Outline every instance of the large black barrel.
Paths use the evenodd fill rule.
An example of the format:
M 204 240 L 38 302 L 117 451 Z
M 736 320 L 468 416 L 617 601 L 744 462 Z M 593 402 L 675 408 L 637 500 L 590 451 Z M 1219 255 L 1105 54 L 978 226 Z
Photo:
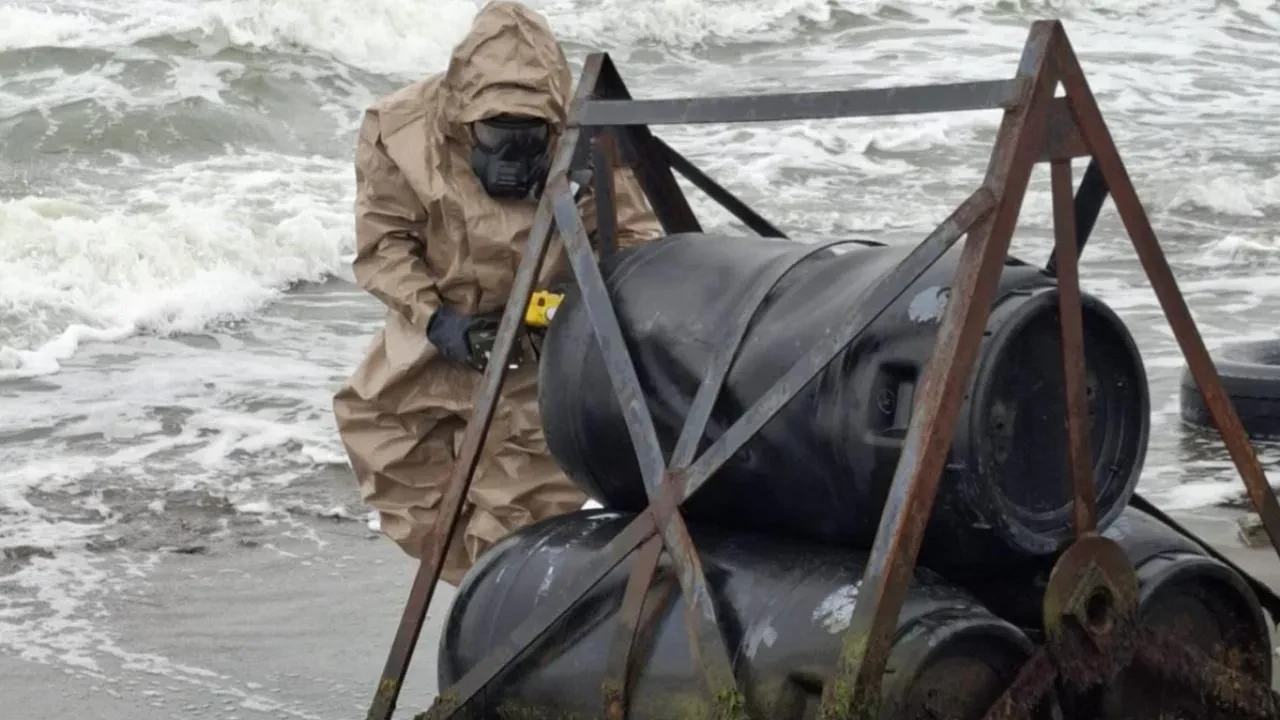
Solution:
M 1227 565 L 1211 557 L 1197 544 L 1151 515 L 1129 507 L 1102 534 L 1120 545 L 1134 566 L 1139 582 L 1139 623 L 1242 672 L 1266 687 L 1272 679 L 1271 635 L 1258 598 L 1242 576 Z M 1193 688 L 1164 679 L 1137 666 L 1129 666 L 1112 689 L 1109 701 L 1115 717 L 1142 720 L 1150 718 L 1203 718 L 1204 702 Z M 991 609 L 1035 635 L 1042 625 L 1041 598 L 1051 567 L 1047 562 L 1041 568 L 997 585 L 989 581 L 973 588 Z
M 729 650 L 753 717 L 786 720 L 816 717 L 823 685 L 832 677 L 857 596 L 866 554 L 690 525 L 690 530 L 705 565 L 711 595 L 723 618 Z M 1022 633 L 928 570 L 920 569 L 902 614 L 885 682 L 885 718 L 920 720 L 926 718 L 979 719 L 1014 677 L 1033 649 Z M 449 613 L 440 645 L 439 682 L 444 689 L 496 649 L 536 607 L 557 601 L 557 595 L 635 515 L 601 510 L 587 510 L 546 520 L 516 532 L 491 549 L 465 577 Z M 477 717 L 595 718 L 603 715 L 606 667 L 633 554 L 585 597 L 566 619 L 530 649 L 524 661 L 498 678 L 474 707 Z M 709 699 L 691 658 L 683 601 L 676 578 L 663 562 L 644 602 L 647 620 L 635 649 L 628 718 L 635 720 L 712 717 Z
M 861 549 L 869 548 L 901 449 L 917 388 L 932 351 L 959 251 L 956 247 L 929 270 L 854 343 L 796 397 L 685 506 L 688 516 L 735 528 L 789 535 Z M 1000 557 L 1049 553 L 1072 535 L 1056 281 L 1037 268 L 1011 259 L 1005 266 L 958 425 L 921 559 L 932 565 L 988 564 Z M 752 237 L 680 234 L 619 254 L 601 266 L 664 451 L 669 456 L 708 361 L 760 275 L 805 246 L 792 241 Z M 569 476 L 605 507 L 635 512 L 646 502 L 633 449 L 585 309 L 575 291 L 570 291 L 551 325 L 542 350 L 540 408 L 549 447 Z M 840 253 L 825 251 L 790 270 L 758 310 L 708 424 L 707 437 L 713 441 L 821 338 L 850 320 L 867 290 L 909 252 L 910 248 L 855 243 Z M 1149 397 L 1143 362 L 1125 325 L 1103 302 L 1085 293 L 1083 317 L 1091 434 L 1100 523 L 1104 526 L 1119 512 L 1135 487 L 1146 449 L 1149 424 Z

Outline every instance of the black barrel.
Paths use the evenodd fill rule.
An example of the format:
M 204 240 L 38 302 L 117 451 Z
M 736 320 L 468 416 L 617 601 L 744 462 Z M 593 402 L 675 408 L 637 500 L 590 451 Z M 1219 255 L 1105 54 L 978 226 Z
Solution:
M 1209 556 L 1199 545 L 1151 515 L 1129 507 L 1101 534 L 1121 545 L 1134 567 L 1139 581 L 1139 623 L 1242 672 L 1267 687 L 1272 681 L 1271 635 L 1259 600 L 1242 576 L 1227 565 Z M 1204 718 L 1204 700 L 1183 683 L 1172 682 L 1137 666 L 1128 667 L 1110 692 L 1109 703 L 1118 717 L 1140 720 L 1151 718 Z M 988 583 L 973 588 L 991 609 L 1033 634 L 1042 627 L 1041 597 L 1051 568 L 1047 563 L 1037 571 L 998 586 Z
M 858 592 L 866 554 L 690 524 L 690 530 L 705 566 L 710 592 L 725 625 L 727 643 L 752 716 L 780 720 L 816 718 L 823 686 L 832 677 Z M 922 720 L 926 718 L 980 719 L 996 697 L 1009 685 L 1034 648 L 1017 628 L 991 614 L 969 595 L 921 568 L 903 610 L 883 689 L 886 699 L 883 718 Z M 514 533 L 490 550 L 465 577 L 449 612 L 439 649 L 439 683 L 445 689 L 496 649 L 537 606 L 561 602 L 557 595 L 635 515 L 603 510 L 585 510 L 543 521 Z M 523 656 L 525 660 L 495 680 L 472 708 L 472 717 L 602 718 L 607 665 L 633 553 Z M 645 599 L 644 621 L 634 653 L 628 717 L 634 720 L 713 717 L 708 696 L 693 665 L 679 584 L 664 560 Z
M 900 454 L 918 385 L 931 353 L 960 251 L 957 246 L 911 286 L 863 335 L 808 385 L 685 506 L 688 516 L 726 526 L 867 549 Z M 1072 532 L 1066 460 L 1060 331 L 1055 280 L 1036 267 L 1012 259 L 1006 262 L 933 512 L 922 560 L 931 565 L 989 564 L 1000 557 L 1052 553 Z M 663 448 L 669 457 L 706 366 L 761 274 L 790 259 L 804 244 L 769 238 L 684 234 L 620 253 L 601 266 Z M 569 291 L 551 326 L 542 349 L 540 410 L 549 446 L 569 476 L 605 507 L 636 512 L 646 503 L 635 455 L 586 312 L 575 291 Z M 706 438 L 715 439 L 819 340 L 852 318 L 865 292 L 912 249 L 864 243 L 823 251 L 790 269 L 758 309 L 709 422 Z M 1142 360 L 1125 325 L 1103 302 L 1085 293 L 1083 314 L 1090 421 L 1100 524 L 1106 526 L 1123 507 L 1135 486 L 1147 447 L 1150 398 Z
M 1187 645 L 1247 675 L 1264 686 L 1270 686 L 1272 679 L 1271 633 L 1256 595 L 1239 573 L 1212 557 L 1191 540 L 1149 515 L 1130 508 L 1104 534 L 1124 546 L 1134 562 L 1141 588 L 1139 612 L 1140 623 L 1167 637 Z M 1120 717 L 1141 720 L 1148 718 L 1204 718 L 1204 700 L 1193 688 L 1134 666 L 1125 670 L 1111 700 Z

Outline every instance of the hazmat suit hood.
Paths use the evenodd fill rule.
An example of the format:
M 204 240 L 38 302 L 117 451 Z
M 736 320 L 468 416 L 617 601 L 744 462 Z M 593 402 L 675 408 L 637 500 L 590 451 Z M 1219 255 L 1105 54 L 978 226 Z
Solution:
M 501 1 L 488 4 L 478 13 L 469 32 L 455 47 L 442 81 L 444 100 L 440 117 L 442 134 L 453 140 L 470 144 L 469 124 L 506 113 L 542 118 L 559 135 L 565 124 L 572 83 L 572 75 L 563 51 L 544 18 L 519 3 Z

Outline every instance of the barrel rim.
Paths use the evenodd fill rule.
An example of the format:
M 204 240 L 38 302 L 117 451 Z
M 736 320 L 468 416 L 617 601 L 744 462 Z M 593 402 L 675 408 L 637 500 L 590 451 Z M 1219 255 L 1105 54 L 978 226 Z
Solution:
M 1137 384 L 1138 408 L 1133 412 L 1138 420 L 1131 430 L 1136 436 L 1130 469 L 1124 476 L 1114 475 L 1099 494 L 1103 508 L 1096 518 L 1098 528 L 1105 528 L 1123 512 L 1135 492 L 1144 467 L 1151 436 L 1151 404 L 1148 375 L 1143 357 L 1131 332 L 1121 317 L 1099 297 L 1081 291 L 1081 310 L 1086 323 L 1091 319 L 1102 322 L 1121 344 L 1129 362 L 1129 373 Z M 960 427 L 975 434 L 981 427 L 995 387 L 994 374 L 1005 356 L 1004 349 L 1021 336 L 1021 330 L 1044 314 L 1057 312 L 1059 293 L 1057 285 L 1013 289 L 1006 298 L 1017 297 L 1015 302 L 1000 302 L 992 310 L 983 349 L 969 385 L 970 396 L 967 408 L 970 422 Z M 1071 523 L 1072 503 L 1070 499 L 1058 508 L 1043 512 L 1030 512 L 1009 499 L 993 473 L 973 473 L 978 482 L 971 487 L 980 488 L 999 510 L 994 517 L 984 519 L 992 524 L 994 531 L 1012 544 L 1034 554 L 1052 553 L 1075 533 Z M 1037 524 L 1057 519 L 1058 532 L 1035 530 Z M 973 444 L 956 439 L 955 447 L 969 447 Z M 972 456 L 964 460 L 976 465 L 978 458 Z M 1110 466 L 1105 453 L 1102 462 Z

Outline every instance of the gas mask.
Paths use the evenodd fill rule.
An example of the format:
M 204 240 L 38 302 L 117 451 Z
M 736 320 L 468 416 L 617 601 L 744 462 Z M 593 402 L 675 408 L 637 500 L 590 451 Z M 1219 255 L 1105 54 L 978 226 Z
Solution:
M 544 119 L 503 115 L 472 123 L 474 142 L 471 158 L 472 168 L 488 195 L 495 198 L 536 198 L 541 192 L 549 171 L 549 151 L 550 129 Z

